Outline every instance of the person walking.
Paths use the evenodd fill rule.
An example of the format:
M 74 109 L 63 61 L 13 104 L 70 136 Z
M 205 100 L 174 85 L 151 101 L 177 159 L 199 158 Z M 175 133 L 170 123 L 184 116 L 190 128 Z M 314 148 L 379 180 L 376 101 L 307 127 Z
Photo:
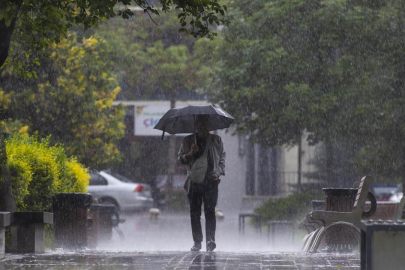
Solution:
M 184 138 L 178 153 L 178 160 L 183 164 L 187 165 L 188 176 L 184 187 L 187 191 L 190 205 L 190 213 L 192 233 L 194 244 L 190 251 L 199 251 L 203 240 L 203 236 L 201 224 L 201 212 L 202 204 L 204 204 L 204 211 L 206 222 L 206 248 L 207 252 L 212 252 L 216 247 L 215 238 L 216 224 L 215 209 L 218 197 L 218 186 L 220 182 L 220 176 L 225 175 L 225 163 L 226 153 L 225 153 L 222 140 L 220 136 L 208 133 L 210 129 L 209 122 L 209 116 L 205 115 L 196 115 L 195 125 L 197 132 Z M 195 181 L 190 177 L 190 172 L 193 168 L 193 164 L 201 160 L 206 163 L 206 168 L 197 172 L 204 175 L 202 182 Z

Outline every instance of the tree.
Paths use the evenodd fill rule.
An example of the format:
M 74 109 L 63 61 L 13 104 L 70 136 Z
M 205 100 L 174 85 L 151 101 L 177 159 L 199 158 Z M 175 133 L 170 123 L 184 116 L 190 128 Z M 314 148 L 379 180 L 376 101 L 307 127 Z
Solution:
M 21 74 L 28 76 L 36 76 L 29 70 L 30 64 L 24 66 L 23 63 L 33 63 L 38 60 L 32 61 L 31 56 L 32 50 L 40 51 L 67 36 L 68 29 L 75 24 L 87 29 L 102 21 L 117 16 L 128 18 L 134 14 L 127 6 L 131 4 L 130 0 L 101 2 L 97 0 L 85 1 L 71 1 L 65 2 L 57 0 L 46 1 L 42 0 L 1 0 L 0 5 L 0 68 L 7 61 L 14 63 L 13 67 Z M 214 23 L 218 25 L 228 22 L 217 14 L 225 15 L 226 7 L 218 4 L 216 0 L 198 1 L 170 0 L 159 0 L 162 11 L 169 12 L 171 7 L 175 7 L 179 11 L 178 18 L 181 25 L 180 30 L 196 36 L 207 36 L 212 37 L 216 34 L 210 30 L 209 25 Z M 1 161 L 4 167 L 0 174 L 1 181 L 0 188 L 0 210 L 15 211 L 15 203 L 13 203 L 10 178 L 8 177 L 6 156 L 3 152 Z M 158 8 L 151 6 L 147 0 L 135 0 L 134 2 L 148 14 L 159 14 Z M 13 52 L 12 39 L 19 41 L 19 44 L 23 44 L 24 58 L 19 55 L 12 55 L 8 59 L 9 51 Z M 123 5 L 123 9 L 114 10 L 117 4 Z M 5 141 L 0 137 L 3 146 Z
M 113 102 L 120 90 L 118 83 L 109 70 L 110 63 L 107 59 L 105 40 L 92 37 L 84 38 L 79 42 L 76 34 L 72 33 L 64 40 L 48 49 L 49 60 L 41 60 L 41 65 L 34 70 L 39 78 L 23 79 L 10 72 L 5 72 L 0 79 L 7 93 L 13 93 L 11 105 L 9 109 L 5 111 L 14 121 L 20 121 L 28 126 L 31 132 L 37 132 L 42 137 L 46 137 L 52 134 L 51 142 L 64 144 L 67 153 L 71 156 L 75 156 L 85 165 L 95 169 L 102 169 L 119 160 L 120 155 L 115 143 L 124 135 L 124 126 L 123 122 L 124 110 L 122 106 L 113 106 Z
M 244 0 L 239 0 L 229 9 L 234 22 L 224 34 L 225 40 L 224 45 L 220 51 L 221 59 L 218 65 L 219 72 L 212 82 L 212 98 L 219 103 L 238 119 L 238 132 L 249 133 L 259 142 L 270 145 L 296 144 L 305 130 L 310 133 L 308 140 L 311 145 L 322 141 L 326 147 L 326 167 L 328 184 L 334 186 L 333 146 L 342 141 L 349 141 L 360 148 L 371 147 L 379 143 L 390 152 L 395 150 L 386 134 L 394 133 L 396 139 L 403 142 L 402 128 L 398 121 L 403 118 L 400 110 L 398 98 L 403 96 L 403 75 L 397 70 L 403 71 L 403 60 L 405 12 L 402 1 L 394 3 L 384 3 L 353 1 L 257 1 L 251 6 Z M 401 145 L 395 153 L 398 158 L 405 152 Z M 388 92 L 388 96 L 383 97 L 383 93 Z M 402 157 L 400 163 L 404 163 Z
M 102 21 L 108 19 L 118 16 L 127 19 L 135 14 L 129 7 L 132 1 L 128 0 L 120 0 L 101 2 L 96 0 L 86 1 L 70 1 L 66 2 L 55 0 L 50 1 L 38 0 L 2 0 L 0 12 L 0 67 L 6 60 L 8 55 L 13 33 L 14 39 L 21 40 L 21 44 L 27 44 L 27 54 L 32 49 L 39 51 L 47 47 L 55 42 L 57 43 L 66 36 L 68 29 L 74 25 L 78 25 L 86 29 L 96 26 Z M 170 12 L 171 8 L 178 10 L 178 19 L 181 26 L 179 30 L 190 34 L 196 37 L 201 36 L 213 37 L 215 35 L 209 27 L 213 23 L 220 25 L 228 22 L 222 17 L 225 13 L 227 7 L 219 4 L 217 0 L 192 1 L 176 0 L 162 0 L 158 1 L 159 7 L 152 6 L 147 0 L 136 0 L 133 2 L 152 18 L 152 14 L 158 15 L 160 10 L 164 12 Z M 17 63 L 21 60 L 14 59 Z
M 207 65 L 201 62 L 202 54 L 197 52 L 202 45 L 210 42 L 217 43 L 221 40 L 208 41 L 202 38 L 197 40 L 182 32 L 177 32 L 177 17 L 172 14 L 162 14 L 156 21 L 158 27 L 148 18 L 144 16 L 136 16 L 133 21 L 117 19 L 101 25 L 92 33 L 95 37 L 99 36 L 107 41 L 108 47 L 109 60 L 113 63 L 112 67 L 119 79 L 122 90 L 119 96 L 120 100 L 149 99 L 172 99 L 203 98 L 197 94 L 195 89 L 202 86 L 204 78 L 202 71 Z

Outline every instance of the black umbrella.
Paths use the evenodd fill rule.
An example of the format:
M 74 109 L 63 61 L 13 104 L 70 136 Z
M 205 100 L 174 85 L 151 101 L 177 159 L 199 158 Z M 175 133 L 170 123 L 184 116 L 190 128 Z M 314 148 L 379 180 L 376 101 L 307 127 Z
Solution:
M 208 117 L 209 129 L 211 131 L 226 128 L 228 128 L 234 119 L 230 114 L 219 108 L 213 107 L 212 105 L 202 106 L 190 106 L 192 105 L 181 108 L 170 109 L 159 121 L 153 129 L 163 130 L 162 138 L 163 140 L 164 133 L 167 132 L 171 134 L 186 133 L 192 133 L 196 132 L 195 122 L 197 115 L 205 115 Z

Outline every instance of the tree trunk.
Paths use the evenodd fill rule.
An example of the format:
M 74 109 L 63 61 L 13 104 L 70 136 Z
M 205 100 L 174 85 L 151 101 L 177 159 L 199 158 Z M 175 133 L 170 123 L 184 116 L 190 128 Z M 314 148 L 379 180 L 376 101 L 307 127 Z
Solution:
M 11 38 L 15 28 L 15 25 L 18 13 L 20 9 L 22 2 L 23 1 L 19 0 L 14 2 L 17 4 L 17 8 L 14 11 L 15 15 L 14 18 L 9 26 L 6 26 L 6 23 L 4 19 L 0 21 L 0 67 L 4 64 L 8 56 L 10 45 Z
M 402 190 L 404 197 L 405 195 L 405 164 L 404 160 L 405 156 L 405 147 L 402 147 L 402 155 L 401 155 L 403 159 L 402 162 L 402 166 L 401 166 L 402 168 L 400 177 L 402 181 Z
M 248 152 L 247 158 L 245 159 L 247 163 L 246 178 L 245 191 L 246 195 L 252 196 L 255 195 L 255 188 L 256 190 L 255 183 L 255 146 L 251 139 L 250 138 L 247 142 L 248 146 L 247 148 Z
M 0 125 L 0 211 L 15 212 L 16 208 L 15 201 L 12 192 L 12 188 L 10 174 L 8 169 L 4 135 L 2 131 L 2 125 Z M 22 3 L 22 0 L 18 0 L 14 2 L 17 6 L 14 11 L 15 15 L 9 26 L 7 26 L 5 20 L 0 20 L 0 68 L 4 64 L 8 56 L 10 45 L 11 38 L 15 28 L 16 19 Z
M 334 187 L 334 174 L 333 165 L 334 161 L 333 152 L 333 145 L 330 140 L 331 139 L 327 139 L 325 140 L 326 156 L 326 180 L 328 187 Z
M 168 177 L 166 187 L 166 194 L 165 198 L 166 202 L 166 205 L 169 210 L 172 210 L 173 185 L 173 179 L 175 171 L 175 166 L 176 158 L 175 151 L 176 139 L 175 135 L 170 135 L 169 138 L 168 161 Z M 173 97 L 171 100 L 170 109 L 175 108 L 175 100 Z
M 298 147 L 298 175 L 297 188 L 297 192 L 301 192 L 302 188 L 301 189 L 301 185 L 302 163 L 302 137 L 301 135 L 299 140 Z
M 10 174 L 8 169 L 6 152 L 4 135 L 2 131 L 0 131 L 0 211 L 12 212 L 16 212 L 16 207 L 14 199 L 12 192 L 12 188 Z
M 258 195 L 266 196 L 270 195 L 271 191 L 270 182 L 272 182 L 272 183 L 277 180 L 272 178 L 270 175 L 270 170 L 269 166 L 274 167 L 275 160 L 271 160 L 271 164 L 269 164 L 268 148 L 265 144 L 261 144 L 260 146 L 259 144 L 258 155 L 259 155 L 258 159 L 258 191 Z M 273 172 L 273 168 L 271 168 L 272 170 Z

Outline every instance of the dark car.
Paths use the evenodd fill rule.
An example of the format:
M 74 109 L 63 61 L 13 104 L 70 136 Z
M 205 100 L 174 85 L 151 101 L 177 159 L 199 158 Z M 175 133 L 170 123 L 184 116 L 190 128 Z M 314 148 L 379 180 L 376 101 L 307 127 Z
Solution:
M 377 201 L 388 201 L 393 194 L 398 190 L 399 184 L 385 183 L 378 183 L 376 184 L 372 184 L 371 189 L 371 191 L 374 195 Z

